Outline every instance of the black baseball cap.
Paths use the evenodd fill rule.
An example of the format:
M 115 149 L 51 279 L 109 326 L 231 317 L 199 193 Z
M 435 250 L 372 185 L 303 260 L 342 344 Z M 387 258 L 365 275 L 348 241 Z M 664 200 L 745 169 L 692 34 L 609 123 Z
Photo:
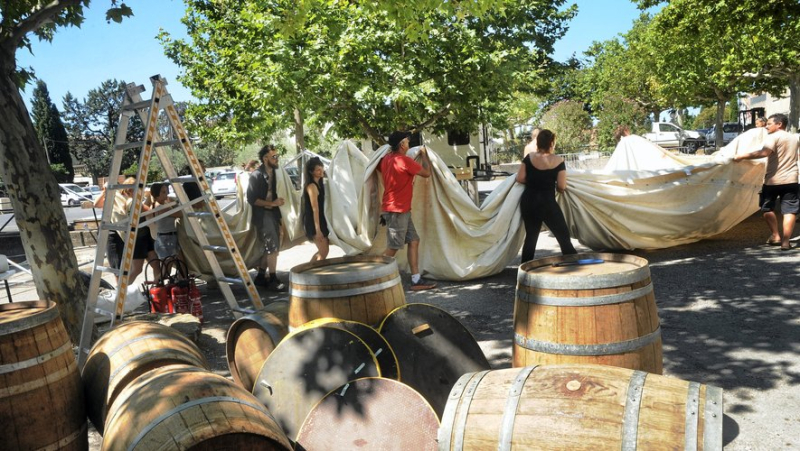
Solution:
M 388 139 L 388 143 L 392 149 L 396 149 L 400 142 L 404 139 L 411 137 L 411 133 L 407 131 L 395 131 L 390 135 Z

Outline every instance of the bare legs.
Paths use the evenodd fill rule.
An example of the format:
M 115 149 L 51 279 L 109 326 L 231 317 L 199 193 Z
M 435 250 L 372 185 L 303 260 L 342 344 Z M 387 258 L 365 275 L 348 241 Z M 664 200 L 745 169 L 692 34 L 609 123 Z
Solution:
M 420 241 L 416 240 L 408 243 L 408 248 L 407 255 L 412 275 L 415 274 L 419 274 L 419 266 L 418 262 L 419 254 L 419 247 Z M 387 248 L 383 254 L 385 256 L 394 257 L 399 249 L 393 249 Z
M 312 257 L 310 261 L 312 262 L 319 261 L 326 259 L 329 252 L 329 239 L 319 234 L 314 237 L 314 243 L 318 250 Z
M 763 213 L 763 217 L 769 228 L 771 233 L 769 240 L 774 242 L 781 241 L 781 247 L 789 247 L 796 219 L 796 214 L 783 214 L 782 227 L 783 237 L 781 237 L 780 231 L 778 228 L 778 224 L 777 215 L 772 211 Z

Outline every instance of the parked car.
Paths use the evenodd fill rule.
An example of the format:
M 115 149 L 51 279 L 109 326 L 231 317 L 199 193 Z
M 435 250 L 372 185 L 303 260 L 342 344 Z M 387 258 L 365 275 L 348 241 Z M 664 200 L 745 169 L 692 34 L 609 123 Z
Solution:
M 90 185 L 85 188 L 85 189 L 92 193 L 92 194 L 95 199 L 101 194 L 102 190 L 102 188 L 96 185 Z
M 228 172 L 222 172 L 217 174 L 213 179 L 211 187 L 212 193 L 218 198 L 228 195 L 235 195 L 236 193 L 238 181 L 238 173 L 233 171 Z
M 727 122 L 723 124 L 723 137 L 722 146 L 726 145 L 742 133 L 743 129 L 741 124 L 734 122 Z M 709 146 L 715 146 L 716 140 L 716 123 L 708 132 L 705 136 Z
M 651 132 L 645 134 L 644 137 L 664 148 L 673 147 L 685 148 L 687 153 L 693 154 L 700 148 L 706 145 L 706 138 L 695 131 L 688 130 L 684 130 L 675 124 L 662 122 L 653 122 Z
M 82 201 L 93 201 L 94 198 L 91 192 L 75 184 L 59 184 L 61 201 L 62 205 L 69 206 L 76 206 L 80 205 Z

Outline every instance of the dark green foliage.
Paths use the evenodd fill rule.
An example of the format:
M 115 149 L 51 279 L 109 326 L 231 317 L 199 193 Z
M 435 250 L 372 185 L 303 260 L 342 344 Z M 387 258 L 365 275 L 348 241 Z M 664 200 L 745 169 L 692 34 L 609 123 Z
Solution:
M 114 142 L 126 85 L 125 81 L 107 80 L 99 87 L 90 91 L 84 100 L 78 100 L 69 93 L 64 97 L 64 117 L 71 150 L 79 162 L 86 165 L 88 171 L 94 177 L 103 177 L 108 176 L 112 154 L 111 150 Z M 142 141 L 144 134 L 142 124 L 138 116 L 134 115 L 130 122 L 127 135 L 127 142 Z M 138 161 L 139 149 L 127 149 L 124 155 L 121 168 L 126 168 Z
M 55 174 L 59 182 L 71 182 L 74 176 L 74 171 L 68 141 L 67 134 L 56 105 L 51 101 L 45 81 L 39 80 L 33 92 L 31 117 L 38 139 L 47 155 L 47 159 L 51 167 L 57 166 L 64 170 L 63 174 Z

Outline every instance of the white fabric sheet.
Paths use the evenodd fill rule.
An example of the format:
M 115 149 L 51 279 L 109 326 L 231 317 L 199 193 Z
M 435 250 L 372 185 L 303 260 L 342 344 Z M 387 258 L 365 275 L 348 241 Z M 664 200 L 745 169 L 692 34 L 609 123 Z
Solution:
M 766 132 L 756 130 L 744 134 L 713 156 L 676 156 L 637 136 L 623 138 L 604 169 L 599 171 L 568 171 L 568 189 L 558 200 L 570 228 L 571 236 L 592 249 L 656 249 L 694 242 L 728 230 L 757 210 L 757 194 L 763 181 L 764 161 L 729 162 L 733 154 L 759 149 Z M 433 165 L 431 178 L 416 177 L 411 215 L 421 239 L 420 266 L 423 273 L 432 278 L 448 280 L 466 280 L 488 276 L 502 271 L 518 254 L 525 234 L 518 205 L 524 188 L 510 175 L 479 206 L 475 205 L 441 159 L 434 152 L 428 151 Z M 383 253 L 386 241 L 386 228 L 379 225 L 382 183 L 376 167 L 387 151 L 387 145 L 367 156 L 351 142 L 345 141 L 340 147 L 327 171 L 325 213 L 329 226 L 331 243 L 340 247 L 349 255 Z M 251 267 L 256 265 L 261 254 L 254 231 L 250 227 L 251 208 L 245 199 L 247 177 L 241 177 L 237 198 L 239 207 L 224 215 L 245 258 Z M 294 190 L 287 174 L 278 170 L 278 192 L 287 202 L 282 208 L 284 235 L 283 250 L 305 240 L 301 220 L 300 192 Z M 201 251 L 181 225 L 181 245 L 186 251 L 194 271 L 209 274 L 210 270 Z M 400 267 L 408 270 L 405 250 L 397 254 Z M 221 242 L 207 226 L 205 231 L 213 245 Z M 232 264 L 222 264 L 227 274 L 233 270 Z M 414 157 L 417 149 L 411 149 L 409 156 Z

